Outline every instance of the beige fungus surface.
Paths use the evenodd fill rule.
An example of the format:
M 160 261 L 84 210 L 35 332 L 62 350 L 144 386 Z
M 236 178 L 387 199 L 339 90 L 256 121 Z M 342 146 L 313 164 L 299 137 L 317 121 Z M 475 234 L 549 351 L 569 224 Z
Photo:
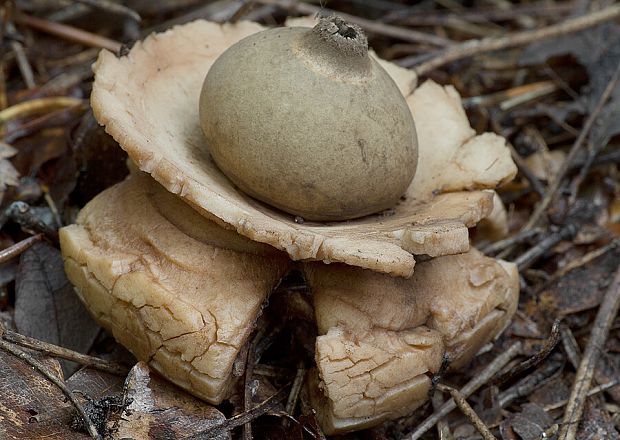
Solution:
M 150 366 L 170 380 L 195 395 L 212 403 L 219 403 L 226 396 L 234 360 L 252 330 L 262 304 L 274 285 L 289 268 L 290 262 L 286 254 L 223 229 L 200 215 L 181 200 L 168 192 L 145 174 L 133 176 L 98 195 L 80 212 L 76 224 L 60 229 L 60 239 L 67 275 L 82 300 L 94 317 L 140 360 L 148 362 Z
M 449 357 L 452 368 L 458 368 L 468 363 L 482 347 L 500 334 L 510 321 L 516 310 L 519 290 L 517 269 L 514 264 L 486 257 L 473 248 L 465 254 L 440 257 L 419 264 L 412 279 L 398 278 L 342 264 L 327 265 L 312 263 L 305 264 L 305 273 L 313 294 L 319 336 L 316 343 L 317 376 L 311 395 L 318 410 L 323 429 L 329 434 L 360 429 L 409 413 L 426 401 L 431 376 L 438 368 L 444 353 Z
M 222 25 L 204 21 L 197 21 L 148 38 L 136 44 L 127 56 L 119 58 L 103 50 L 95 66 L 95 79 L 91 101 L 97 119 L 128 153 L 140 169 L 150 174 L 170 191 L 182 197 L 204 215 L 221 225 L 252 239 L 286 251 L 293 260 L 319 260 L 344 263 L 404 277 L 412 276 L 416 253 L 437 256 L 465 252 L 469 249 L 468 230 L 492 211 L 492 193 L 478 190 L 496 187 L 514 176 L 516 169 L 502 138 L 493 134 L 476 135 L 469 125 L 456 90 L 427 81 L 406 97 L 415 120 L 419 139 L 419 166 L 415 177 L 403 200 L 391 211 L 353 221 L 331 224 L 295 223 L 293 218 L 245 196 L 219 171 L 209 156 L 198 122 L 198 101 L 202 82 L 211 64 L 225 49 L 243 37 L 262 30 L 258 24 L 246 22 Z M 400 89 L 405 92 L 411 87 L 412 77 L 403 73 L 402 69 L 387 67 Z

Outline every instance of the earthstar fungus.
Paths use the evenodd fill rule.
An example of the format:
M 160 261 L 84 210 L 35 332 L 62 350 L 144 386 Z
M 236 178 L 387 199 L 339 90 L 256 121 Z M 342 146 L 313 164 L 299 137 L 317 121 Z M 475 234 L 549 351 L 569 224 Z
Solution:
M 419 168 L 403 197 L 387 211 L 344 222 L 295 222 L 292 216 L 245 195 L 220 171 L 211 157 L 199 123 L 199 95 L 205 76 L 218 56 L 239 40 L 264 29 L 255 23 L 217 24 L 199 20 L 147 38 L 120 59 L 103 50 L 97 62 L 91 101 L 95 115 L 138 167 L 127 180 L 101 193 L 84 208 L 75 224 L 61 230 L 61 245 L 69 278 L 94 317 L 138 357 L 174 383 L 214 404 L 227 397 L 233 361 L 251 332 L 263 302 L 275 284 L 293 265 L 292 260 L 300 261 L 312 292 L 319 335 L 316 344 L 316 368 L 308 378 L 309 390 L 324 430 L 329 434 L 360 429 L 409 413 L 426 401 L 430 379 L 447 353 L 454 368 L 464 364 L 506 327 L 517 305 L 518 283 L 514 265 L 483 256 L 469 245 L 469 229 L 493 213 L 494 188 L 512 179 L 517 172 L 503 138 L 493 134 L 476 135 L 469 124 L 456 90 L 427 81 L 417 88 L 414 74 L 371 55 L 393 79 L 417 125 Z M 497 208 L 491 222 L 495 235 L 502 235 L 504 216 Z M 217 104 L 207 112 L 218 113 Z M 207 98 L 200 105 L 209 107 Z
M 258 24 L 245 22 L 221 25 L 204 21 L 197 21 L 163 33 L 153 35 L 135 45 L 127 56 L 119 58 L 104 50 L 94 66 L 95 74 L 91 103 L 96 118 L 127 152 L 139 169 L 148 173 L 167 189 L 185 200 L 210 219 L 249 238 L 283 250 L 294 260 L 313 260 L 344 263 L 404 277 L 412 276 L 416 253 L 434 256 L 464 252 L 469 248 L 468 230 L 492 210 L 492 194 L 482 190 L 494 188 L 512 179 L 517 172 L 503 138 L 491 133 L 477 136 L 469 124 L 457 93 L 452 87 L 442 87 L 429 80 L 405 97 L 418 128 L 418 149 L 420 166 L 404 197 L 387 215 L 376 214 L 348 222 L 297 224 L 293 217 L 250 198 L 235 187 L 217 167 L 209 155 L 199 123 L 199 92 L 207 72 L 217 57 L 241 38 L 265 29 Z M 415 77 L 410 71 L 382 62 L 402 91 L 410 91 Z

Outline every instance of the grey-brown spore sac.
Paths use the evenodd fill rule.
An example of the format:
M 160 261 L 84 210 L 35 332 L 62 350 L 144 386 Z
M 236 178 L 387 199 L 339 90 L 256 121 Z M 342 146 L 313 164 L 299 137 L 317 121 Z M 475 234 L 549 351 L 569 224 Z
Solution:
M 309 221 L 334 221 L 351 219 L 379 212 L 395 206 L 412 181 L 417 164 L 417 140 L 414 123 L 407 102 L 390 76 L 368 53 L 368 41 L 361 28 L 336 16 L 321 19 L 314 28 L 275 28 L 249 36 L 232 46 L 216 60 L 206 77 L 200 99 L 200 121 L 212 158 L 227 177 L 245 193 L 276 208 Z

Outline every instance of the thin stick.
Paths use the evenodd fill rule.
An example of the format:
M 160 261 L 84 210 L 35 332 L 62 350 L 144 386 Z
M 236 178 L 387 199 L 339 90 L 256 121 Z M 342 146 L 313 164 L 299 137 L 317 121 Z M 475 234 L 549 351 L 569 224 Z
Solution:
M 437 422 L 437 432 L 440 440 L 452 440 L 453 437 L 450 431 L 448 423 L 445 419 L 442 419 Z M 435 393 L 431 398 L 431 403 L 435 411 L 439 409 L 444 402 L 444 396 L 440 393 Z
M 442 25 L 452 17 L 457 17 L 463 20 L 474 23 L 487 23 L 497 21 L 506 21 L 511 20 L 520 15 L 543 17 L 563 15 L 574 9 L 575 5 L 574 1 L 565 2 L 560 4 L 552 4 L 544 0 L 535 3 L 515 4 L 510 4 L 510 8 L 472 8 L 457 12 L 442 10 L 424 12 L 424 14 L 416 13 L 415 7 L 404 8 L 389 13 L 381 20 L 391 22 L 396 21 L 403 24 L 418 26 L 431 26 Z
M 558 436 L 558 440 L 575 440 L 577 428 L 582 415 L 587 394 L 589 390 L 596 365 L 620 305 L 620 264 L 616 271 L 612 282 L 606 293 L 597 313 L 589 339 L 577 371 L 576 376 L 566 408 Z
M 70 401 L 74 406 L 83 420 L 88 432 L 92 438 L 102 440 L 94 425 L 86 413 L 81 405 L 71 391 L 66 386 L 64 382 L 49 372 L 44 365 L 22 350 L 14 346 L 10 343 L 0 339 L 0 349 L 1 349 L 24 361 L 57 386 Z
M 579 173 L 572 183 L 570 188 L 569 205 L 572 206 L 575 202 L 581 185 L 586 178 L 595 158 L 606 145 L 608 143 L 601 141 L 594 143 L 586 156 L 586 160 L 579 171 Z M 620 74 L 620 63 L 619 63 L 610 82 L 614 88 Z
M 106 49 L 114 53 L 118 53 L 123 45 L 120 42 L 95 34 L 70 26 L 55 22 L 49 21 L 20 13 L 15 15 L 14 20 L 19 24 L 27 26 L 41 32 L 47 33 L 63 39 L 87 46 Z
M 527 179 L 531 187 L 540 197 L 544 196 L 545 191 L 544 187 L 541 182 L 538 178 L 533 172 L 519 153 L 510 142 L 508 145 L 511 152 L 511 155 L 514 161 L 522 175 Z
M 446 391 L 451 395 L 453 400 L 461 411 L 480 434 L 484 440 L 498 440 L 492 433 L 469 404 L 464 396 L 457 390 L 449 386 L 442 384 L 438 384 L 438 388 L 442 391 Z
M 253 370 L 255 362 L 256 337 L 248 347 L 248 352 L 247 356 L 244 386 L 244 411 L 247 412 L 251 411 L 252 407 L 252 403 L 251 382 L 253 374 Z M 251 419 L 243 424 L 242 436 L 243 440 L 252 440 L 252 428 Z
M 105 0 L 71 0 L 77 3 L 79 3 L 98 9 L 116 14 L 123 15 L 128 17 L 140 23 L 141 19 L 139 14 L 134 10 L 120 4 L 111 1 Z
M 518 257 L 513 261 L 518 267 L 519 271 L 526 269 L 531 266 L 534 262 L 558 243 L 563 240 L 570 238 L 577 232 L 578 228 L 575 224 L 569 224 L 558 231 L 553 233 L 546 237 L 537 244 L 529 249 Z
M 268 412 L 286 397 L 289 383 L 286 385 L 276 393 L 265 400 L 248 411 L 242 413 L 223 421 L 221 425 L 212 427 L 205 431 L 193 435 L 189 437 L 185 437 L 184 440 L 200 440 L 214 438 L 217 434 L 231 430 L 239 426 L 244 425 L 261 416 Z
M 481 373 L 475 376 L 460 390 L 460 394 L 466 398 L 468 397 L 486 383 L 512 359 L 519 354 L 522 348 L 522 343 L 519 341 L 513 344 L 506 350 L 495 358 Z M 411 434 L 404 437 L 409 440 L 418 440 L 440 420 L 456 408 L 456 402 L 452 399 L 444 403 L 439 410 L 435 412 L 421 423 Z
M 22 335 L 18 333 L 8 330 L 4 330 L 3 339 L 14 344 L 39 351 L 49 355 L 75 362 L 88 367 L 120 376 L 126 376 L 129 370 L 125 367 L 117 363 L 76 352 L 72 350 Z
M 15 54 L 19 70 L 21 74 L 25 84 L 28 89 L 32 89 L 36 87 L 33 70 L 27 57 L 25 53 L 23 45 L 18 41 L 12 40 L 10 44 L 11 48 Z M 14 34 L 16 30 L 12 22 L 7 22 L 6 25 L 8 31 Z
M 236 22 L 250 11 L 254 6 L 254 0 L 244 0 L 237 10 L 233 14 L 228 21 L 232 23 Z
M 37 98 L 15 104 L 0 111 L 0 127 L 12 119 L 20 117 L 27 117 L 40 112 L 49 112 L 68 107 L 73 107 L 81 105 L 86 102 L 81 99 L 69 97 L 49 97 Z
M 615 379 L 611 381 L 593 388 L 587 393 L 588 397 L 592 396 L 607 390 L 616 386 L 620 383 L 620 379 Z M 568 403 L 568 399 L 564 399 L 554 403 L 544 406 L 545 411 L 549 411 L 560 408 Z
M 566 20 L 560 23 L 539 29 L 513 33 L 506 36 L 497 38 L 493 37 L 475 40 L 469 40 L 449 48 L 430 60 L 419 65 L 414 70 L 419 75 L 424 75 L 448 63 L 482 53 L 525 45 L 545 39 L 579 31 L 616 18 L 620 15 L 620 5 L 616 4 L 589 14 Z M 407 67 L 413 67 L 413 58 L 408 57 L 399 60 L 398 64 Z
M 246 360 L 246 364 L 244 388 L 244 411 L 249 412 L 252 410 L 252 400 L 251 383 L 255 366 L 257 361 L 257 349 L 258 343 L 262 340 L 265 335 L 265 327 L 263 326 L 256 334 L 249 345 Z M 243 429 L 242 438 L 245 440 L 252 440 L 252 431 L 251 420 L 249 420 L 243 424 Z
M 499 394 L 497 398 L 499 407 L 504 408 L 516 399 L 520 397 L 527 396 L 540 386 L 540 384 L 547 380 L 559 371 L 561 372 L 562 362 L 553 361 L 549 362 L 546 362 L 531 374 L 522 379 L 514 385 Z
M 306 370 L 301 364 L 298 368 L 291 388 L 285 409 L 287 414 L 292 415 L 294 411 L 297 404 L 299 395 L 304 381 Z
M 583 256 L 571 261 L 567 264 L 556 271 L 549 279 L 545 281 L 545 285 L 548 285 L 552 282 L 564 276 L 570 272 L 587 264 L 619 246 L 620 246 L 620 236 L 609 242 L 609 243 L 583 255 Z
M 490 244 L 482 248 L 481 251 L 485 254 L 495 254 L 501 251 L 514 245 L 519 244 L 533 237 L 543 231 L 540 229 L 529 229 L 531 230 L 523 231 L 519 232 L 514 235 Z
M 14 244 L 6 249 L 0 250 L 0 264 L 5 263 L 15 257 L 19 255 L 28 249 L 34 244 L 39 241 L 43 238 L 43 234 L 38 234 L 33 236 Z
M 279 6 L 284 9 L 292 10 L 300 14 L 313 15 L 326 15 L 335 13 L 346 21 L 361 26 L 365 31 L 406 41 L 417 43 L 425 43 L 440 47 L 444 47 L 453 44 L 451 40 L 434 35 L 396 26 L 390 25 L 348 14 L 338 11 L 334 11 L 305 3 L 291 0 L 256 0 L 259 3 Z
M 545 196 L 536 207 L 529 220 L 522 230 L 529 229 L 538 224 L 548 206 L 555 197 L 566 174 L 571 167 L 571 165 L 576 158 L 581 147 L 591 130 L 605 104 L 611 95 L 620 76 L 620 62 L 617 68 L 598 101 L 597 105 L 585 122 L 584 126 L 558 171 L 549 183 Z M 620 4 L 614 7 L 620 11 Z
M 548 356 L 555 347 L 560 339 L 560 320 L 556 319 L 554 322 L 549 336 L 539 351 L 526 360 L 502 375 L 493 382 L 498 387 L 499 387 L 523 372 L 539 364 L 548 357 Z
M 573 367 L 577 370 L 579 366 L 581 359 L 581 351 L 573 333 L 570 328 L 566 325 L 561 325 L 561 339 L 563 347 L 568 359 Z

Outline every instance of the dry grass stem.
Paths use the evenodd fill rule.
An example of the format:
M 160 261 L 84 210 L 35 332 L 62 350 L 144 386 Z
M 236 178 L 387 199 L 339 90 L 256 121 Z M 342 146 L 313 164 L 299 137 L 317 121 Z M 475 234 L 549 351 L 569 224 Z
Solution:
M 418 65 L 414 69 L 418 75 L 424 75 L 446 64 L 478 54 L 525 45 L 545 39 L 579 31 L 616 18 L 620 15 L 620 5 L 616 4 L 595 12 L 578 17 L 569 19 L 554 25 L 539 29 L 514 33 L 503 37 L 493 37 L 477 40 L 469 40 L 451 47 L 429 60 Z M 406 57 L 398 63 L 405 67 L 414 67 L 412 62 L 415 58 Z

